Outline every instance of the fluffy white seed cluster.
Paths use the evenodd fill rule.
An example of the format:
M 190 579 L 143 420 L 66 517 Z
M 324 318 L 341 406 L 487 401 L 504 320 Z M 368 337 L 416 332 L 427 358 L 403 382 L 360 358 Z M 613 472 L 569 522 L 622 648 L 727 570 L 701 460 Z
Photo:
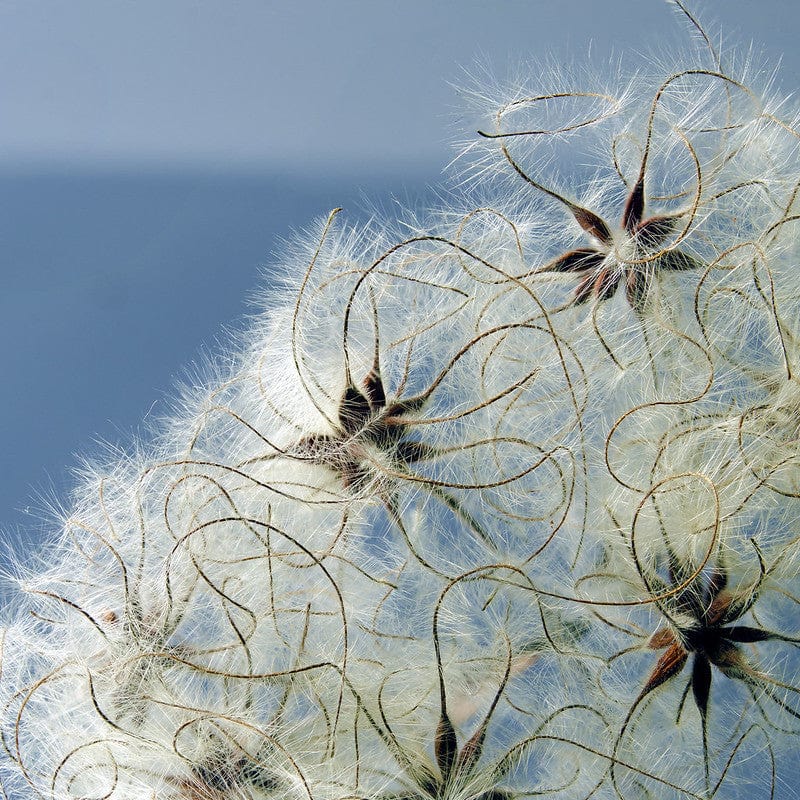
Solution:
M 485 127 L 467 149 L 469 195 L 423 222 L 352 229 L 337 209 L 286 255 L 286 289 L 270 290 L 263 313 L 210 386 L 190 392 L 154 447 L 89 471 L 39 569 L 20 578 L 20 595 L 2 630 L 2 777 L 5 796 L 90 800 L 460 800 L 792 797 L 800 714 L 800 124 L 792 112 L 754 89 L 747 68 L 731 69 L 706 44 L 680 66 L 615 87 L 583 77 L 474 93 L 487 110 Z

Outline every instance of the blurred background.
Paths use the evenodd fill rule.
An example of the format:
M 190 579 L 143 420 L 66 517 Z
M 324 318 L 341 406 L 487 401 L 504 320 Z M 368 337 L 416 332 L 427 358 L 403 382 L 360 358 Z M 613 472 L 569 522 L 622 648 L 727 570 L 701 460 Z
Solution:
M 247 295 L 268 281 L 283 239 L 335 206 L 344 206 L 349 221 L 364 219 L 377 208 L 390 215 L 396 204 L 421 208 L 434 204 L 455 151 L 450 143 L 476 129 L 455 88 L 481 67 L 502 78 L 543 57 L 601 68 L 611 59 L 628 69 L 647 68 L 647 53 L 684 49 L 691 33 L 663 0 L 576 0 L 564 5 L 545 0 L 382 0 L 292 0 L 0 0 L 0 363 L 0 545 L 24 553 L 55 530 L 50 507 L 66 503 L 81 458 L 96 458 L 110 445 L 127 447 L 166 411 L 173 387 L 245 321 Z M 690 4 L 711 33 L 746 51 L 752 42 L 756 63 L 778 68 L 775 90 L 788 95 L 799 85 L 798 12 L 791 0 L 696 0 Z

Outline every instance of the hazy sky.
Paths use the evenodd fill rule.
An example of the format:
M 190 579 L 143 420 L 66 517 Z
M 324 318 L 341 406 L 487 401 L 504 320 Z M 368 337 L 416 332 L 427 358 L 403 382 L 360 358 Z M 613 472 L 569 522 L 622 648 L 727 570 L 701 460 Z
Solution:
M 155 415 L 183 368 L 247 311 L 243 299 L 273 262 L 282 237 L 338 204 L 353 218 L 362 192 L 392 213 L 393 196 L 423 192 L 426 183 L 440 181 L 458 131 L 474 131 L 474 121 L 457 122 L 460 103 L 453 86 L 480 62 L 500 77 L 518 72 L 536 77 L 535 63 L 545 57 L 603 68 L 612 59 L 644 69 L 653 48 L 663 55 L 686 47 L 690 29 L 663 0 L 316 0 L 0 0 L 0 357 L 4 385 L 0 397 L 0 534 L 50 535 L 52 522 L 39 527 L 37 512 L 46 497 L 63 498 L 77 454 L 96 454 L 98 439 L 127 442 L 146 417 Z M 720 29 L 744 51 L 753 40 L 756 63 L 784 63 L 776 83 L 790 93 L 800 78 L 799 17 L 794 0 L 699 0 L 691 5 L 716 39 Z
M 589 51 L 599 65 L 613 54 L 626 54 L 629 64 L 643 63 L 636 51 L 676 49 L 688 39 L 687 29 L 664 0 L 401 0 L 25 0 L 0 0 L 0 162 L 23 159 L 164 159 L 174 161 L 291 163 L 300 166 L 387 160 L 439 164 L 446 159 L 457 98 L 448 81 L 460 82 L 479 59 L 502 75 L 516 62 L 539 59 L 545 52 L 581 63 Z M 781 83 L 792 92 L 800 75 L 797 4 L 792 0 L 696 0 L 690 4 L 714 35 L 721 30 L 745 45 L 752 39 L 773 65 L 784 54 Z

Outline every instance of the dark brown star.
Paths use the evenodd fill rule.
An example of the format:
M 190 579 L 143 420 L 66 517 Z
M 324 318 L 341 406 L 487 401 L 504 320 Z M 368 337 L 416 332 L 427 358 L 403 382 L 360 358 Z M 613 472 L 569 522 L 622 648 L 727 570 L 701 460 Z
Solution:
M 665 245 L 677 226 L 682 214 L 667 214 L 645 217 L 644 175 L 641 175 L 630 192 L 624 207 L 620 229 L 615 232 L 600 216 L 549 191 L 547 193 L 559 200 L 566 206 L 583 230 L 587 232 L 593 241 L 591 246 L 570 250 L 542 267 L 537 272 L 575 273 L 581 278 L 574 292 L 574 304 L 582 304 L 593 298 L 600 302 L 612 297 L 624 281 L 627 302 L 636 312 L 641 312 L 645 305 L 651 280 L 656 273 L 664 270 L 675 271 L 702 268 L 703 264 L 682 250 Z
M 421 409 L 427 399 L 424 394 L 410 399 L 388 401 L 376 357 L 375 364 L 360 387 L 351 383 L 346 388 L 337 411 L 337 431 L 333 434 L 312 435 L 301 440 L 295 449 L 295 453 L 332 469 L 340 475 L 344 486 L 358 492 L 380 475 L 370 449 L 376 452 L 384 453 L 389 464 L 399 471 L 406 471 L 415 463 L 433 457 L 436 451 L 408 435 L 413 425 L 413 415 Z
M 785 697 L 787 693 L 800 695 L 800 688 L 783 683 L 753 663 L 743 646 L 772 641 L 779 641 L 797 647 L 800 639 L 752 624 L 740 624 L 759 598 L 765 573 L 754 585 L 733 590 L 729 586 L 729 574 L 721 563 L 707 575 L 702 572 L 690 580 L 696 570 L 672 556 L 669 562 L 669 581 L 646 577 L 647 586 L 656 596 L 680 589 L 656 603 L 667 621 L 649 637 L 647 648 L 663 652 L 652 668 L 644 685 L 629 710 L 615 747 L 615 753 L 636 710 L 651 693 L 668 684 L 676 683 L 691 658 L 690 674 L 684 685 L 678 720 L 690 690 L 692 699 L 700 717 L 706 782 L 709 786 L 708 728 L 712 681 L 714 673 L 744 685 L 763 717 L 768 719 L 763 700 L 768 699 L 787 714 L 800 721 L 800 710 Z

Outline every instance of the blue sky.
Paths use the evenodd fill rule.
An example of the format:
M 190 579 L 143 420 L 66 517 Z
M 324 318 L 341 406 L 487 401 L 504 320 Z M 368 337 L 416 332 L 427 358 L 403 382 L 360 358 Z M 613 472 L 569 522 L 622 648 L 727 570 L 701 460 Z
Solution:
M 34 540 L 52 529 L 40 508 L 66 492 L 78 456 L 100 453 L 99 439 L 125 445 L 162 408 L 176 379 L 244 317 L 246 295 L 262 280 L 283 237 L 338 204 L 355 217 L 366 207 L 429 201 L 453 152 L 450 140 L 473 127 L 452 86 L 480 62 L 502 77 L 544 57 L 602 68 L 610 60 L 641 68 L 652 48 L 663 55 L 684 46 L 690 34 L 662 0 L 575 0 L 567 5 L 535 0 L 273 2 L 257 0 L 0 0 L 0 265 L 4 278 L 0 304 L 0 355 L 5 375 L 0 400 L 0 529 L 6 539 Z M 707 0 L 691 4 L 713 34 L 719 30 L 772 67 L 783 61 L 777 87 L 793 92 L 800 76 L 798 13 L 790 0 Z
M 547 54 L 582 64 L 590 51 L 595 64 L 625 54 L 628 65 L 642 64 L 641 52 L 673 50 L 687 40 L 686 30 L 664 0 L 575 0 L 567 4 L 533 0 L 403 0 L 358 0 L 277 2 L 266 0 L 4 0 L 0 1 L 0 161 L 26 159 L 159 160 L 215 164 L 291 164 L 302 170 L 309 161 L 318 167 L 367 161 L 440 164 L 445 160 L 456 98 L 449 84 L 481 60 L 503 75 L 510 65 Z M 696 0 L 691 5 L 713 33 L 721 29 L 738 42 L 754 41 L 772 63 L 784 55 L 783 84 L 792 91 L 800 74 L 796 43 L 798 13 L 792 0 Z

